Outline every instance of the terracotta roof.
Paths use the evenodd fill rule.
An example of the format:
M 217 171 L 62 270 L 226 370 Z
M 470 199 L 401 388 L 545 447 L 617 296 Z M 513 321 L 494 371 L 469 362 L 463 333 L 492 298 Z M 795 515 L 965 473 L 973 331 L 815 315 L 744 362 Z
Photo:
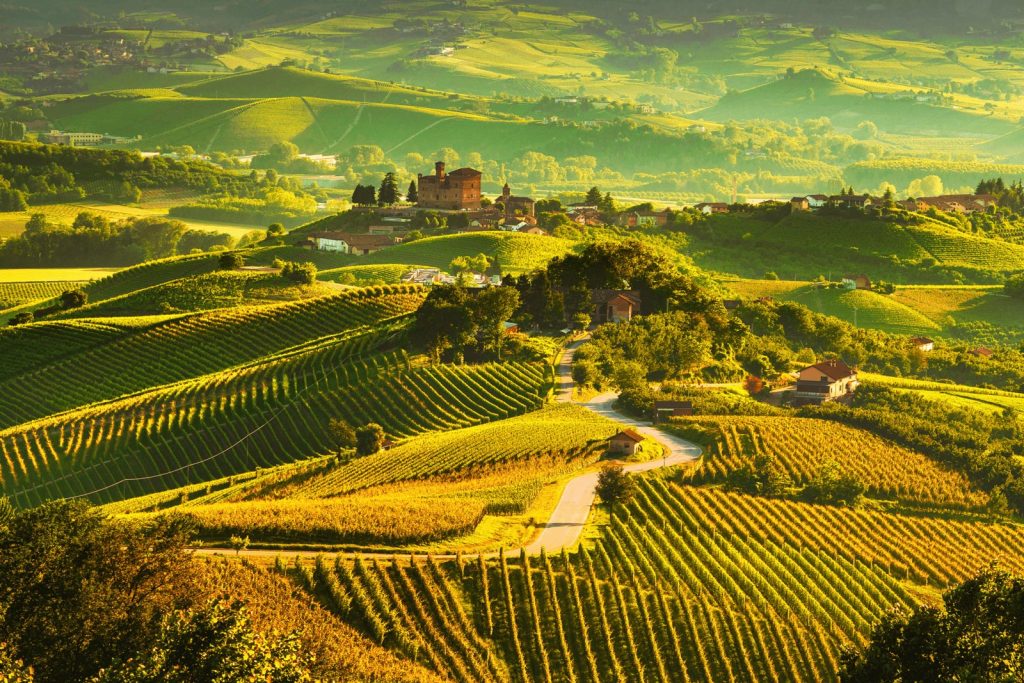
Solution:
M 627 429 L 622 431 L 621 431 L 612 437 L 612 440 L 619 439 L 627 439 L 636 443 L 641 443 L 645 438 L 632 429 Z
M 857 374 L 842 360 L 829 360 L 804 368 L 817 370 L 831 379 L 837 381 Z
M 387 247 L 396 244 L 393 236 L 389 235 L 353 234 L 355 235 L 347 235 L 342 238 L 351 248 L 362 249 L 370 249 Z
M 934 340 L 924 337 L 912 337 L 910 341 L 916 345 L 921 345 L 934 343 Z
M 446 174 L 449 176 L 455 176 L 459 177 L 470 176 L 478 176 L 482 175 L 482 172 L 468 167 L 458 169 Z

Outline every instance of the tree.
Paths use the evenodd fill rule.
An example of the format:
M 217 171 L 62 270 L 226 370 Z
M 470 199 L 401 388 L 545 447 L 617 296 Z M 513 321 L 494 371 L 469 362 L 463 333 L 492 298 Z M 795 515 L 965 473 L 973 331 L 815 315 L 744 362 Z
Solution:
M 116 660 L 125 660 L 150 645 L 157 637 L 159 616 L 187 603 L 191 594 L 188 547 L 194 528 L 186 517 L 162 517 L 141 525 L 108 518 L 82 501 L 59 500 L 25 510 L 8 510 L 0 516 L 0 642 L 8 645 L 12 656 L 32 666 L 39 681 L 85 681 Z
M 318 270 L 315 264 L 311 262 L 299 263 L 289 261 L 282 264 L 281 269 L 281 276 L 289 280 L 304 285 L 311 285 L 315 283 L 317 278 Z
M 587 330 L 590 326 L 592 322 L 592 318 L 590 314 L 583 312 L 578 312 L 573 317 L 573 323 L 576 329 L 581 330 Z
M 485 254 L 479 253 L 474 256 L 458 256 L 453 259 L 450 264 L 450 268 L 453 273 L 472 272 L 485 273 L 489 268 L 492 260 Z
M 299 148 L 293 143 L 289 141 L 283 141 L 272 144 L 269 149 L 268 153 L 272 160 L 286 163 L 295 159 L 299 153 Z
M 390 206 L 396 204 L 399 199 L 399 191 L 394 173 L 388 172 L 382 181 L 377 197 L 377 203 L 381 206 Z
M 163 619 L 159 633 L 142 653 L 103 670 L 91 683 L 206 683 L 212 681 L 236 683 L 263 681 L 278 683 L 311 683 L 312 656 L 302 651 L 301 642 L 296 633 L 265 635 L 255 630 L 242 603 L 218 600 L 201 610 L 178 610 Z
M 266 229 L 266 239 L 275 239 L 283 237 L 286 233 L 286 230 L 283 224 L 279 223 L 273 223 Z
M 60 295 L 60 307 L 65 310 L 83 307 L 88 301 L 88 294 L 82 289 L 66 290 Z
M 503 325 L 517 310 L 520 302 L 518 291 L 510 287 L 488 287 L 476 295 L 472 303 L 472 309 L 474 316 L 474 320 L 481 330 L 479 334 L 484 348 L 492 348 L 500 360 L 503 343 L 505 336 Z
M 846 683 L 953 681 L 1017 681 L 1024 664 L 1024 577 L 1008 573 L 993 564 L 965 582 L 945 592 L 942 607 L 919 605 L 910 612 L 897 613 L 886 617 L 874 629 L 870 643 L 864 651 L 850 650 L 841 656 L 840 679 Z
M 770 497 L 779 497 L 787 494 L 792 486 L 792 481 L 789 475 L 773 455 L 767 454 L 761 454 L 754 457 L 752 461 L 740 468 L 729 473 L 726 485 L 728 489 L 740 491 L 754 495 L 760 495 Z
M 1024 272 L 1010 277 L 1004 282 L 1004 293 L 1008 296 L 1015 298 L 1024 300 Z
M 0 680 L 4 683 L 33 683 L 34 677 L 31 671 L 25 667 L 21 661 L 15 658 L 6 644 L 0 642 Z
M 597 207 L 602 203 L 603 195 L 597 186 L 589 188 L 584 200 L 584 205 Z
M 610 515 L 614 515 L 614 509 L 616 505 L 625 504 L 631 499 L 634 492 L 635 484 L 632 478 L 620 464 L 607 464 L 599 474 L 595 491 L 601 502 L 609 508 Z
M 247 549 L 250 543 L 250 540 L 248 536 L 244 536 L 232 535 L 229 540 L 230 547 L 235 551 L 237 556 L 242 550 Z
M 31 323 L 34 321 L 34 314 L 30 311 L 25 311 L 17 314 L 8 321 L 8 326 L 16 326 Z
M 374 423 L 370 423 L 356 430 L 356 455 L 361 456 L 371 455 L 378 452 L 383 445 L 385 434 L 384 429 L 378 424 Z
M 356 432 L 346 421 L 340 418 L 331 418 L 328 422 L 327 428 L 328 433 L 338 449 L 339 456 L 343 450 L 353 448 L 357 445 Z
M 843 473 L 837 462 L 829 460 L 825 463 L 808 483 L 801 494 L 802 498 L 808 502 L 821 504 L 840 505 L 854 505 L 858 504 L 865 490 L 864 484 L 851 475 Z
M 408 188 L 406 197 L 406 201 L 410 203 L 418 203 L 418 191 L 417 186 L 415 180 L 411 180 Z
M 219 257 L 218 266 L 220 270 L 236 270 L 242 268 L 244 265 L 244 257 L 240 254 L 236 252 L 226 252 Z

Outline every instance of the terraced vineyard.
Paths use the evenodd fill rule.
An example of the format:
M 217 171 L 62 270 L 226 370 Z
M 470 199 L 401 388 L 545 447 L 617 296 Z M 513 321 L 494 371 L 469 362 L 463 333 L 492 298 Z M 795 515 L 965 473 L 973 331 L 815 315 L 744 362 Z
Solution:
M 133 318 L 121 320 L 96 319 L 81 321 L 46 322 L 20 326 L 0 328 L 0 351 L 6 360 L 0 367 L 0 381 L 14 377 L 55 361 L 123 338 L 131 333 L 170 320 L 174 316 L 164 316 L 149 318 Z
M 845 472 L 855 477 L 865 485 L 870 496 L 900 500 L 906 504 L 968 508 L 980 508 L 987 502 L 987 495 L 973 489 L 964 475 L 945 469 L 923 455 L 892 444 L 866 431 L 829 421 L 790 417 L 723 417 L 686 419 L 676 427 L 685 435 L 695 428 L 705 433 L 711 444 L 700 466 L 692 476 L 696 482 L 723 482 L 730 473 L 750 463 L 756 455 L 773 455 L 799 486 L 813 478 L 825 463 L 833 461 Z
M 327 607 L 398 653 L 460 681 L 564 681 L 835 680 L 841 647 L 864 643 L 872 625 L 893 608 L 914 605 L 919 584 L 944 586 L 965 577 L 998 552 L 1008 567 L 1024 568 L 1024 528 L 948 521 L 785 502 L 678 485 L 647 478 L 626 510 L 617 516 L 592 547 L 561 556 L 477 558 L 471 561 L 319 561 L 313 566 L 297 562 L 288 572 Z
M 216 256 L 208 254 L 186 256 L 150 261 L 122 270 L 87 284 L 82 288 L 87 292 L 90 302 L 94 304 L 113 297 L 125 295 L 149 287 L 185 277 L 198 275 L 215 271 L 218 264 Z M 34 310 L 49 304 L 50 300 L 43 302 L 36 302 L 0 311 L 0 322 L 4 322 L 18 312 L 25 310 Z
M 354 285 L 364 285 L 369 283 L 378 284 L 382 283 L 391 284 L 396 284 L 401 281 L 401 276 L 410 269 L 411 265 L 385 263 L 376 265 L 356 265 L 320 271 L 318 275 L 319 279 L 327 281 L 338 281 L 345 282 L 345 278 L 351 277 Z
M 326 427 L 329 418 L 342 418 L 355 426 L 376 421 L 395 439 L 440 429 L 453 429 L 526 412 L 539 406 L 548 375 L 543 365 L 514 363 L 474 366 L 411 366 L 403 352 L 363 356 L 393 334 L 386 326 L 319 343 L 317 347 L 238 369 L 225 371 L 54 417 L 30 422 L 0 432 L 0 474 L 5 494 L 21 505 L 56 497 L 85 495 L 96 502 L 108 502 L 175 488 L 331 452 L 335 449 Z
M 530 415 L 458 431 L 428 435 L 392 449 L 345 465 L 322 477 L 305 482 L 292 491 L 292 495 L 307 497 L 327 497 L 345 494 L 381 484 L 420 479 L 472 468 L 484 468 L 530 458 L 539 453 L 560 453 L 572 458 L 589 451 L 616 432 L 616 426 L 612 422 L 587 411 L 571 406 L 558 406 Z
M 181 278 L 110 298 L 56 315 L 51 318 L 93 318 L 99 316 L 128 316 L 151 315 L 174 312 L 195 312 L 220 308 L 271 304 L 329 295 L 336 290 L 318 282 L 308 285 L 300 285 L 285 279 L 278 274 L 258 271 L 220 271 Z
M 47 281 L 45 282 L 0 282 L 0 310 L 18 306 L 36 301 L 52 299 L 60 296 L 64 291 L 78 289 L 88 283 L 84 281 Z
M 69 409 L 217 371 L 337 335 L 345 335 L 349 330 L 411 313 L 423 299 L 424 291 L 417 286 L 400 286 L 360 289 L 328 297 L 271 306 L 245 307 L 178 318 L 51 363 L 0 384 L 0 427 L 10 426 Z

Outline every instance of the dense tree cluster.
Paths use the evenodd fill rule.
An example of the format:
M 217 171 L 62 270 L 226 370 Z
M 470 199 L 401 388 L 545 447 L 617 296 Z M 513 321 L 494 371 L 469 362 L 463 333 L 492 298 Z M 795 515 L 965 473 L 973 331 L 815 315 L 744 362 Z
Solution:
M 213 599 L 197 579 L 187 546 L 193 537 L 193 525 L 184 517 L 162 517 L 144 525 L 109 519 L 80 501 L 55 501 L 33 509 L 16 510 L 0 498 L 0 681 L 62 683 L 124 681 L 174 681 L 182 683 L 217 680 L 252 680 L 249 674 L 258 673 L 260 680 L 309 681 L 309 658 L 301 654 L 295 636 L 266 634 L 255 631 L 242 604 Z
M 120 202 L 139 201 L 139 189 L 176 187 L 191 189 L 207 194 L 222 194 L 234 196 L 250 196 L 258 191 L 263 180 L 254 174 L 247 176 L 234 174 L 202 161 L 182 161 L 160 156 L 143 158 L 139 153 L 116 150 L 95 150 L 65 146 L 7 142 L 0 142 L 0 178 L 6 179 L 10 187 L 24 193 L 29 203 L 37 203 L 80 200 L 85 197 Z
M 27 223 L 23 234 L 0 243 L 0 267 L 12 267 L 128 266 L 147 260 L 177 255 L 188 230 L 180 221 L 159 217 L 143 217 L 112 223 L 100 215 L 82 212 L 71 226 L 52 225 L 43 214 L 35 214 Z M 213 242 L 213 239 L 196 240 L 193 235 L 184 245 L 193 248 L 202 241 Z
M 840 679 L 846 683 L 882 683 L 938 681 L 1008 681 L 1017 679 L 1024 666 L 1024 577 L 1011 574 L 993 565 L 944 594 L 942 607 L 920 605 L 910 613 L 898 613 L 887 616 L 874 630 L 870 643 L 864 651 L 850 651 L 843 655 Z
M 511 318 L 519 304 L 519 297 L 515 289 L 507 287 L 491 287 L 480 289 L 471 289 L 458 285 L 439 285 L 432 288 L 423 305 L 418 309 L 412 331 L 413 338 L 423 345 L 435 359 L 459 360 L 469 356 L 476 358 L 500 358 L 506 339 L 503 324 Z

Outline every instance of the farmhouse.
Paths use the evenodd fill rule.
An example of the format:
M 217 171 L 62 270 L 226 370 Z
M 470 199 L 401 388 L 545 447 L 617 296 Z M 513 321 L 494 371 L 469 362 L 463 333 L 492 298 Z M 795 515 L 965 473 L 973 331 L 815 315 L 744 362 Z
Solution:
M 821 403 L 842 398 L 848 395 L 855 390 L 859 383 L 856 371 L 852 369 L 844 362 L 840 360 L 828 360 L 805 368 L 799 371 L 794 395 L 794 401 L 801 404 L 812 403 Z
M 845 274 L 842 279 L 842 284 L 846 289 L 855 290 L 870 290 L 872 286 L 871 281 L 865 274 Z
M 828 195 L 818 194 L 810 195 L 805 197 L 810 208 L 815 209 L 824 207 L 828 203 L 829 199 Z
M 910 341 L 914 348 L 924 352 L 929 352 L 934 350 L 934 340 L 926 337 L 912 337 Z
M 984 346 L 980 346 L 968 352 L 971 353 L 970 354 L 980 358 L 991 358 L 994 352 L 990 349 Z
M 635 315 L 640 314 L 641 302 L 639 292 L 633 291 L 597 289 L 592 291 L 592 303 L 595 311 L 594 322 L 599 323 L 629 321 Z
M 609 451 L 619 455 L 635 455 L 641 448 L 644 437 L 631 429 L 626 429 L 611 437 L 609 441 Z
M 429 176 L 418 175 L 417 185 L 418 191 L 417 207 L 426 208 L 454 210 L 480 209 L 482 173 L 472 168 L 461 168 L 446 174 L 444 161 L 438 161 L 435 165 L 435 173 Z
M 790 205 L 793 211 L 806 211 L 810 210 L 810 204 L 807 197 L 793 197 L 790 201 Z
M 728 213 L 729 209 L 727 204 L 722 202 L 706 202 L 697 204 L 696 204 L 694 208 L 702 213 L 706 215 Z
M 680 417 L 693 415 L 693 406 L 691 401 L 655 401 L 652 415 L 652 419 L 655 424 L 661 423 L 672 417 Z
M 310 238 L 317 250 L 357 255 L 367 255 L 396 244 L 398 240 L 390 235 L 364 234 L 353 234 L 341 232 L 323 232 L 310 234 Z
M 664 227 L 668 222 L 671 214 L 670 210 L 666 209 L 662 211 L 637 211 L 625 213 L 620 215 L 618 220 L 619 224 L 629 227 Z

